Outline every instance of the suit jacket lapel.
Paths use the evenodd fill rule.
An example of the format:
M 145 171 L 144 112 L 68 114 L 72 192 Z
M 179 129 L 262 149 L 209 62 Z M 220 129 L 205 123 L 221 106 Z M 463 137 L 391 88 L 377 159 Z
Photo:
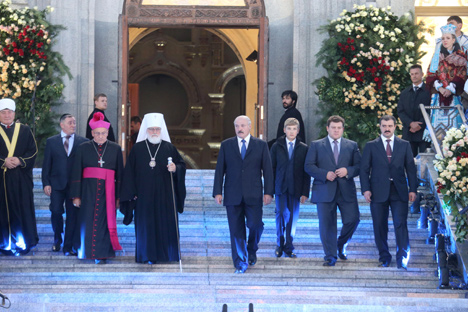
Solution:
M 344 154 L 345 153 L 348 146 L 346 141 L 342 138 L 341 139 L 339 153 L 338 162 L 339 164 L 342 158 L 342 154 L 343 156 Z
M 238 157 L 242 159 L 239 147 L 237 136 L 235 137 L 234 137 L 232 141 L 233 147 L 235 151 L 235 153 Z
M 377 146 L 378 144 L 377 148 L 382 156 L 383 157 L 385 158 L 386 162 L 388 162 L 388 158 L 384 146 L 383 142 L 380 136 L 377 140 Z
M 397 139 L 395 135 L 393 147 L 392 154 L 391 162 L 393 162 L 394 159 L 397 154 L 397 153 L 400 149 L 400 143 L 401 142 L 397 141 Z
M 337 165 L 335 161 L 335 160 L 332 148 L 330 143 L 329 140 L 328 136 L 323 139 L 324 147 L 328 154 L 331 159 L 335 165 Z
M 250 139 L 246 152 L 245 158 L 250 154 L 252 149 L 254 148 L 255 140 L 254 141 L 252 136 L 251 135 Z M 240 152 L 239 150 L 239 154 L 240 156 Z
M 70 153 L 69 157 L 72 156 L 78 147 L 78 142 L 76 134 L 74 136 L 74 140 L 71 152 Z

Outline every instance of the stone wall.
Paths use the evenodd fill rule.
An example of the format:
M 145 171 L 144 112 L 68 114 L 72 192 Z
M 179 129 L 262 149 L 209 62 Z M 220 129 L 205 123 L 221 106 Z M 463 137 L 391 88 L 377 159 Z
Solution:
M 305 0 L 264 0 L 269 23 L 269 81 L 268 101 L 269 105 L 267 113 L 269 138 L 274 137 L 278 121 L 283 111 L 280 99 L 281 92 L 291 88 L 297 91 L 299 96 L 298 108 L 302 113 L 306 126 L 308 141 L 317 138 L 319 130 L 316 125 L 318 118 L 316 110 L 318 100 L 312 82 L 325 74 L 324 69 L 315 67 L 316 55 L 325 36 L 318 33 L 317 28 L 336 18 L 343 9 L 352 10 L 354 4 L 371 4 L 381 6 L 391 6 L 395 13 L 399 15 L 414 9 L 414 1 L 404 0 L 379 0 L 370 2 L 365 0 L 331 0 L 327 1 Z M 119 66 L 118 57 L 118 41 L 119 27 L 118 18 L 123 6 L 123 0 L 102 0 L 98 1 L 88 0 L 12 0 L 18 6 L 36 6 L 43 8 L 49 5 L 56 9 L 50 16 L 52 23 L 65 25 L 67 29 L 60 34 L 56 47 L 62 54 L 73 75 L 73 80 L 65 79 L 64 104 L 56 110 L 60 113 L 69 112 L 77 116 L 79 134 L 84 134 L 86 120 L 93 107 L 93 95 L 99 91 L 108 94 L 109 106 L 107 114 L 113 124 L 117 126 L 119 107 L 117 101 L 119 92 L 117 83 Z

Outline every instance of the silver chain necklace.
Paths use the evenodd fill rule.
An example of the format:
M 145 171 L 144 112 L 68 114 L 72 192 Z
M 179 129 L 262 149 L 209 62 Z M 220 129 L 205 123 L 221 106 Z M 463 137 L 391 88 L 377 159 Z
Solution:
M 160 142 L 158 147 L 156 151 L 154 156 L 151 155 L 150 149 L 148 144 L 148 140 L 145 140 L 146 145 L 151 159 L 149 163 L 149 165 L 151 168 L 152 169 L 156 166 L 156 162 L 155 159 L 161 145 L 161 142 Z
M 107 141 L 104 143 L 102 143 L 107 145 L 104 148 L 104 152 L 103 150 L 102 156 L 100 156 L 98 151 L 95 145 L 95 144 L 92 144 L 97 154 L 100 159 L 98 162 L 101 168 L 102 168 L 105 162 L 104 160 L 103 162 L 103 157 L 104 155 L 108 144 L 106 144 L 107 142 Z M 97 145 L 98 143 L 96 142 Z

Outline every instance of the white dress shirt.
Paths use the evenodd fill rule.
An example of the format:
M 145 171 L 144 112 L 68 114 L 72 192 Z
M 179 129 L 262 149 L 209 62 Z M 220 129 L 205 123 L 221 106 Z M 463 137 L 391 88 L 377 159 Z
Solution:
M 69 139 L 68 153 L 67 156 L 69 156 L 71 152 L 73 146 L 74 140 L 74 135 L 76 134 L 72 134 Z M 62 144 L 66 143 L 65 142 L 65 141 L 67 134 L 62 131 L 61 132 Z
M 328 139 L 329 139 L 332 151 L 333 151 L 334 147 L 334 143 L 333 143 L 335 140 L 329 136 L 328 135 Z M 341 145 L 340 147 L 341 141 L 341 137 L 336 140 L 338 142 L 337 146 L 338 144 L 338 153 L 340 153 L 340 151 Z
M 385 152 L 387 147 L 387 142 L 388 138 L 387 138 L 382 135 L 381 134 L 381 138 L 383 142 L 384 148 Z M 392 140 L 388 143 L 390 143 L 390 146 L 393 153 L 394 140 L 394 136 L 393 134 L 391 138 L 388 139 Z
M 242 153 L 242 145 L 243 145 L 242 141 L 243 139 L 238 137 L 237 137 L 239 149 L 240 153 Z M 245 140 L 246 151 L 247 151 L 251 135 L 249 133 L 248 136 L 243 140 Z

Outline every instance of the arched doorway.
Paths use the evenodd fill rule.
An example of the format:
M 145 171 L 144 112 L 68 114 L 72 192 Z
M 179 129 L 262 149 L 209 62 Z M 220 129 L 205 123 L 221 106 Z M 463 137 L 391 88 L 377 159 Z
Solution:
M 177 126 L 170 126 L 170 132 L 173 143 L 194 161 L 198 168 L 214 168 L 221 140 L 224 138 L 225 108 L 232 108 L 231 105 L 244 105 L 237 111 L 250 116 L 253 124 L 253 135 L 262 137 L 266 130 L 265 111 L 267 107 L 267 73 L 266 69 L 267 53 L 267 19 L 265 15 L 263 0 L 226 0 L 220 1 L 202 0 L 190 1 L 190 5 L 184 0 L 126 0 L 124 4 L 123 13 L 120 18 L 122 43 L 121 54 L 122 65 L 119 79 L 121 90 L 121 133 L 127 132 L 128 121 L 136 111 L 141 117 L 144 112 L 140 107 L 131 107 L 136 102 L 142 101 L 142 86 L 148 87 L 152 77 L 170 77 L 176 80 L 187 95 L 186 110 L 178 109 L 179 120 L 184 120 Z M 222 80 L 224 84 L 221 89 L 217 88 L 221 79 L 235 67 L 241 72 Z M 199 72 L 204 68 L 210 68 L 210 77 Z M 138 63 L 140 57 L 145 54 L 149 59 L 144 63 Z M 246 59 L 255 51 L 257 59 Z M 128 88 L 128 83 L 137 84 L 132 93 L 132 87 Z M 178 47 L 178 60 L 174 51 L 173 46 Z M 229 62 L 235 57 L 238 63 Z M 125 141 L 124 133 L 120 140 Z M 232 126 L 232 120 L 228 123 Z

